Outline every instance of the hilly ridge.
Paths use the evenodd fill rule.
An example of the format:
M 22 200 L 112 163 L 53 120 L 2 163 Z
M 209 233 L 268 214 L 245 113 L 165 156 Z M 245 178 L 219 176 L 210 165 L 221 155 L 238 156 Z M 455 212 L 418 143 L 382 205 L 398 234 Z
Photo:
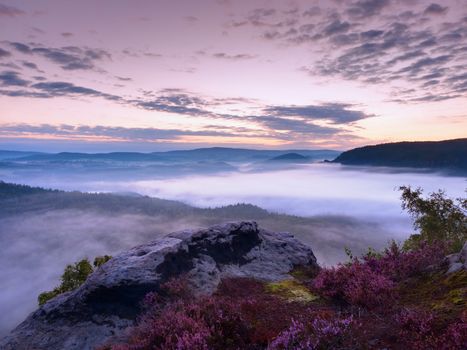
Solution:
M 10 156 L 7 160 L 26 161 L 66 161 L 89 160 L 104 160 L 127 161 L 225 161 L 240 162 L 265 160 L 282 155 L 294 153 L 298 153 L 311 159 L 320 160 L 333 158 L 337 156 L 340 152 L 332 150 L 263 150 L 217 147 L 186 150 L 180 150 L 161 152 L 142 153 L 140 152 L 120 152 L 98 153 L 65 152 L 55 153 L 27 154 L 18 153 L 17 157 Z
M 344 152 L 336 158 L 332 162 L 347 165 L 381 166 L 396 167 L 427 168 L 432 169 L 443 169 L 457 171 L 467 174 L 467 138 L 450 140 L 440 141 L 408 142 L 402 142 L 382 144 L 357 148 Z

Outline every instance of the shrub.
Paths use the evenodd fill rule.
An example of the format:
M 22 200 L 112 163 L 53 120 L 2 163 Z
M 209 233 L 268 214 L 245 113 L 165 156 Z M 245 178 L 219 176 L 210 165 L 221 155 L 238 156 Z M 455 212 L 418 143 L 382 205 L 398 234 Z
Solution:
M 405 251 L 393 240 L 388 247 L 380 255 L 365 255 L 362 260 L 374 271 L 385 276 L 393 281 L 397 282 L 412 276 L 418 275 L 427 269 L 427 267 L 440 264 L 445 255 L 446 251 L 445 244 L 439 241 L 433 242 L 430 244 L 426 242 L 421 242 L 416 249 Z
M 360 258 L 354 258 L 351 262 L 339 265 L 335 268 L 323 269 L 313 281 L 312 288 L 318 293 L 343 305 L 351 305 L 373 310 L 380 309 L 389 309 L 397 297 L 396 284 L 401 281 L 424 272 L 429 266 L 440 264 L 445 254 L 445 249 L 443 244 L 439 242 L 420 244 L 418 248 L 408 251 L 403 250 L 393 241 L 382 253 L 371 251 Z
M 370 309 L 377 309 L 384 308 L 393 301 L 395 296 L 394 287 L 394 283 L 384 275 L 373 270 L 369 265 L 358 260 L 354 260 L 353 264 L 347 265 L 341 265 L 336 268 L 323 269 L 315 279 L 312 286 L 321 295 L 332 299 L 340 304 L 357 306 Z
M 96 269 L 97 268 L 101 266 L 112 258 L 112 256 L 106 255 L 102 256 L 99 256 L 94 259 L 93 265 Z
M 86 258 L 79 261 L 74 264 L 67 265 L 61 277 L 61 282 L 60 286 L 56 287 L 51 291 L 44 292 L 38 295 L 38 304 L 42 305 L 49 300 L 65 292 L 71 291 L 77 288 L 85 282 L 87 278 L 94 270 L 92 266 L 87 258 Z M 94 267 L 97 268 L 112 258 L 106 254 L 105 256 L 96 257 L 94 261 Z
M 335 349 L 344 344 L 351 342 L 351 332 L 355 322 L 352 316 L 345 318 L 333 318 L 317 316 L 307 322 L 298 322 L 293 320 L 291 326 L 283 332 L 275 339 L 271 343 L 267 350 L 300 350 L 329 349 Z
M 398 335 L 401 344 L 403 344 L 408 348 L 416 350 L 435 349 L 460 349 L 467 344 L 467 318 L 465 314 L 458 320 L 447 324 L 446 320 L 441 319 L 434 312 L 414 309 L 403 309 L 394 317 L 399 327 Z
M 423 191 L 419 188 L 414 190 L 407 186 L 403 186 L 399 188 L 402 192 L 401 198 L 402 202 L 402 208 L 408 211 L 414 219 L 414 228 L 420 230 L 420 234 L 413 235 L 406 241 L 405 245 L 406 249 L 412 249 L 418 246 L 419 243 L 423 241 L 431 242 L 436 241 L 442 241 L 449 242 L 451 251 L 459 251 L 467 239 L 467 199 L 461 197 L 455 201 L 446 197 L 445 192 L 440 190 L 436 192 L 431 193 L 428 198 L 422 198 Z
M 245 278 L 224 279 L 215 294 L 209 297 L 189 297 L 190 293 L 184 289 L 187 285 L 184 280 L 172 280 L 163 286 L 161 292 L 148 295 L 145 301 L 146 312 L 140 319 L 137 326 L 133 329 L 128 344 L 113 345 L 111 349 L 168 349 L 265 349 L 272 339 L 290 326 L 291 320 L 295 317 L 303 317 L 307 311 L 302 304 L 290 303 L 265 291 L 264 285 L 260 282 Z M 176 293 L 171 295 L 169 290 Z

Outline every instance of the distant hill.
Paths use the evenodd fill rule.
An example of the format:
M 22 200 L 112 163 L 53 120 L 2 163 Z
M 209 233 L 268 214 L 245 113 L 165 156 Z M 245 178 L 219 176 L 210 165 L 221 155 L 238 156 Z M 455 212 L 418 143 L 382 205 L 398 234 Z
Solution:
M 354 149 L 344 152 L 332 161 L 334 162 L 349 165 L 358 165 L 377 166 L 400 167 L 425 168 L 432 169 L 445 169 L 463 172 L 467 172 L 467 138 L 434 142 L 430 141 L 422 142 L 406 142 L 390 143 L 363 147 Z
M 309 157 L 304 156 L 298 153 L 286 153 L 269 159 L 269 161 L 277 161 L 296 162 L 305 162 L 309 160 L 310 160 Z
M 317 161 L 334 158 L 341 152 L 330 150 L 262 150 L 218 147 L 183 150 L 161 152 L 144 153 L 134 152 L 87 153 L 66 152 L 56 153 L 30 154 L 23 154 L 19 153 L 16 157 L 12 154 L 7 160 L 34 161 L 58 161 L 62 162 L 75 161 L 139 161 L 137 162 L 146 161 L 152 162 L 169 161 L 183 162 L 188 161 L 209 161 L 213 162 L 217 161 L 230 162 L 250 162 L 266 160 L 279 156 L 285 153 L 297 153 L 303 156 Z
M 3 160 L 18 158 L 23 157 L 41 154 L 38 152 L 18 151 L 2 150 L 1 150 L 0 151 L 0 161 Z
M 17 184 L 6 183 L 6 182 L 0 180 L 0 199 L 6 199 L 23 196 L 28 195 L 56 193 L 61 192 L 57 190 L 46 189 L 38 187 L 33 187 L 25 185 Z

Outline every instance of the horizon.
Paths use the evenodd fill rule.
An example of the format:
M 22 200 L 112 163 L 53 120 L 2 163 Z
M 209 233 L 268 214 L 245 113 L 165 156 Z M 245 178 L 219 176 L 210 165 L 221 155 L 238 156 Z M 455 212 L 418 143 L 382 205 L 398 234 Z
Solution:
M 253 147 L 229 147 L 225 145 L 208 145 L 204 147 L 190 147 L 186 144 L 173 148 L 169 144 L 167 148 L 155 149 L 149 149 L 150 146 L 145 144 L 141 146 L 136 144 L 125 145 L 116 149 L 106 143 L 102 144 L 98 144 L 88 143 L 83 149 L 82 144 L 66 144 L 67 148 L 63 149 L 50 148 L 49 144 L 35 144 L 33 148 L 23 144 L 19 145 L 11 144 L 4 144 L 0 143 L 0 151 L 23 152 L 52 153 L 85 153 L 89 154 L 98 153 L 160 153 L 176 151 L 190 151 L 206 149 L 227 149 L 261 151 L 328 151 L 345 152 L 352 149 L 338 149 L 311 147 L 309 148 L 293 148 Z M 467 138 L 458 138 L 454 139 L 447 139 L 432 141 L 410 141 L 406 140 L 391 142 L 388 143 L 432 142 L 442 142 L 459 140 L 463 140 Z M 361 145 L 355 148 L 370 146 L 382 145 L 378 143 Z
M 118 144 L 118 147 L 106 143 L 102 144 L 86 144 L 84 148 L 82 144 L 64 144 L 65 149 L 58 149 L 47 144 L 42 143 L 36 144 L 32 147 L 28 145 L 20 144 L 0 144 L 0 151 L 49 153 L 86 153 L 90 154 L 95 153 L 160 153 L 176 151 L 190 151 L 206 149 L 227 149 L 259 151 L 332 151 L 343 152 L 347 150 L 314 147 L 304 148 L 284 148 L 262 147 L 255 145 L 251 147 L 234 146 L 230 147 L 223 145 L 207 145 L 204 147 L 199 147 L 183 144 L 176 147 L 171 145 L 167 145 L 161 148 L 157 149 L 146 144 L 142 145 L 135 144 L 125 145 Z
M 467 92 L 466 79 L 467 9 L 460 0 L 438 2 L 424 1 L 359 0 L 351 1 L 266 1 L 236 2 L 228 0 L 185 1 L 139 1 L 137 5 L 126 0 L 70 3 L 54 0 L 45 0 L 36 2 L 0 0 L 0 148 L 16 150 L 106 152 L 126 150 L 144 152 L 216 147 L 263 149 L 321 149 L 346 150 L 370 144 L 406 141 L 435 141 L 465 137 Z

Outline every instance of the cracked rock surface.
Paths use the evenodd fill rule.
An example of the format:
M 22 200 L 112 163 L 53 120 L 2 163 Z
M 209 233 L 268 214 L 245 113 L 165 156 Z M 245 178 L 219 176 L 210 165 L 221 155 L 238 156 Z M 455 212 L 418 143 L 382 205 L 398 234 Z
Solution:
M 289 278 L 289 273 L 297 266 L 317 266 L 316 259 L 311 249 L 288 233 L 272 232 L 259 228 L 256 222 L 237 222 L 211 227 L 206 229 L 181 231 L 146 244 L 135 247 L 116 256 L 103 265 L 89 277 L 85 283 L 76 290 L 62 294 L 51 300 L 34 312 L 0 343 L 0 349 L 18 350 L 25 349 L 93 349 L 109 340 L 122 334 L 127 327 L 132 325 L 140 310 L 140 302 L 147 293 L 158 290 L 159 286 L 171 278 L 183 275 L 187 276 L 195 292 L 199 294 L 209 294 L 215 291 L 220 280 L 225 277 L 249 277 L 267 281 L 276 281 Z

